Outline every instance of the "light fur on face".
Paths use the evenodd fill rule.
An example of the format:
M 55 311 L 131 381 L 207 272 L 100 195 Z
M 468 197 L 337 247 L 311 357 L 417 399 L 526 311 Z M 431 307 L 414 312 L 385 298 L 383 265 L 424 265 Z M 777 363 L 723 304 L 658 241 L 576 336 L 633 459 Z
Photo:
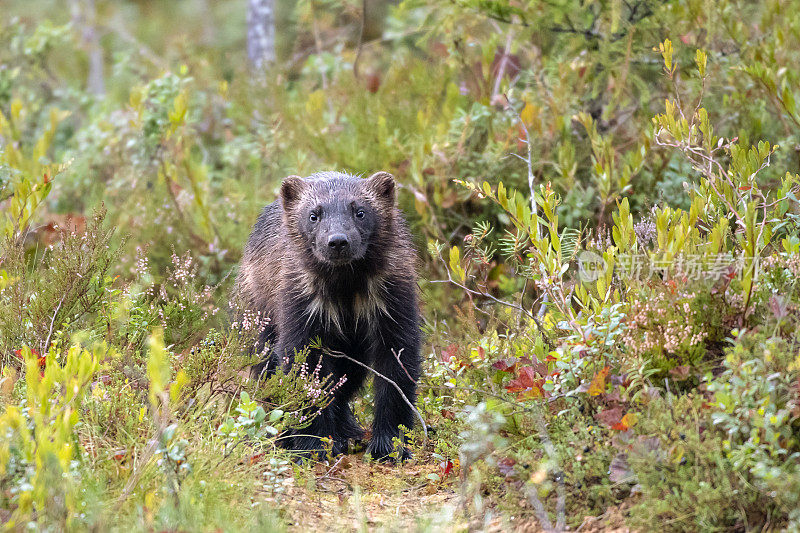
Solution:
M 285 294 L 310 298 L 306 317 L 309 322 L 316 319 L 342 333 L 349 327 L 344 316 L 351 316 L 356 323 L 371 323 L 380 314 L 387 315 L 386 297 L 392 279 L 415 280 L 416 255 L 399 211 L 395 205 L 395 180 L 388 172 L 378 172 L 366 179 L 338 172 L 321 172 L 305 178 L 290 175 L 281 187 L 281 199 L 265 208 L 246 246 L 235 288 L 236 292 L 247 307 L 272 315 L 276 312 L 278 295 Z M 382 218 L 372 239 L 384 252 L 381 269 L 366 278 L 362 291 L 353 295 L 350 309 L 342 309 L 342 302 L 332 300 L 326 285 L 326 279 L 308 265 L 308 251 L 306 244 L 296 230 L 299 204 L 318 203 L 334 194 L 355 195 L 373 205 Z

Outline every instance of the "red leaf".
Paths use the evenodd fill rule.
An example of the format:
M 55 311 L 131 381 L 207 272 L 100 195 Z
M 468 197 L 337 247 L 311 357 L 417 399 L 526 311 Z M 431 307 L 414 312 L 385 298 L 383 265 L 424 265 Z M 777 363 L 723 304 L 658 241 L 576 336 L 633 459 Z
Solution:
M 503 359 L 499 360 L 492 364 L 492 368 L 502 372 L 514 372 L 517 361 L 517 358 L 513 357 Z
M 616 407 L 611 409 L 607 409 L 596 414 L 595 417 L 602 423 L 607 427 L 611 428 L 620 422 L 623 416 L 623 411 L 621 407 Z
M 517 370 L 517 378 L 510 381 L 506 387 L 509 392 L 520 392 L 536 385 L 538 377 L 533 367 L 527 366 L 526 367 L 522 367 Z
M 264 458 L 265 453 L 261 452 L 263 453 L 257 453 L 249 457 L 248 462 L 251 465 L 255 464 L 262 461 Z
M 365 76 L 366 85 L 367 89 L 370 93 L 376 93 L 380 87 L 381 83 L 381 78 L 379 74 L 375 73 L 370 73 Z
M 39 359 L 43 358 L 36 349 L 32 348 L 29 348 L 31 354 L 35 356 Z M 22 359 L 23 357 L 22 353 L 22 349 L 14 349 L 13 352 L 18 358 Z M 40 366 L 44 366 L 43 365 L 40 360 Z
M 450 363 L 457 355 L 459 348 L 457 344 L 451 344 L 441 351 L 440 358 L 444 363 Z
M 521 401 L 543 397 L 544 393 L 543 386 L 545 382 L 544 378 L 539 375 L 534 368 L 530 366 L 522 367 L 517 370 L 517 378 L 510 381 L 505 387 L 507 391 L 518 393 L 517 399 Z
M 515 477 L 516 473 L 515 469 L 513 468 L 516 462 L 513 458 L 505 457 L 498 462 L 498 469 L 501 474 L 506 478 Z
M 613 430 L 626 431 L 632 427 L 636 422 L 636 415 L 633 413 L 626 413 L 616 425 L 615 423 L 612 427 Z
M 449 460 L 448 460 L 441 462 L 439 465 L 441 476 L 444 477 L 452 473 L 453 467 L 453 462 Z

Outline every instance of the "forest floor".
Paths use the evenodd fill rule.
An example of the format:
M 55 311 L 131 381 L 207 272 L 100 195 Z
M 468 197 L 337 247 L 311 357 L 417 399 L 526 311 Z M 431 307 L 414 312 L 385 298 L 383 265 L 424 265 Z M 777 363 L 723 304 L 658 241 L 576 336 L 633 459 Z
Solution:
M 430 456 L 412 460 L 401 466 L 390 465 L 368 461 L 359 454 L 341 456 L 329 462 L 318 463 L 306 470 L 298 470 L 286 480 L 286 492 L 279 498 L 265 498 L 265 503 L 279 506 L 284 522 L 290 531 L 408 531 L 457 532 L 477 530 L 492 533 L 511 531 L 518 533 L 531 533 L 544 531 L 533 518 L 517 519 L 494 512 L 489 512 L 478 518 L 465 516 L 458 488 L 459 482 L 457 474 L 448 475 L 446 481 L 432 481 L 427 476 L 432 473 L 441 474 L 441 466 Z M 610 508 L 602 517 L 585 517 L 580 530 L 586 532 L 601 532 L 626 533 L 630 530 L 624 526 L 624 508 Z
M 289 531 L 409 531 L 454 532 L 469 531 L 531 533 L 545 531 L 533 517 L 515 518 L 490 510 L 479 517 L 465 515 L 459 491 L 459 474 L 454 471 L 443 481 L 432 481 L 427 476 L 432 473 L 442 474 L 441 465 L 431 456 L 413 459 L 400 466 L 389 465 L 365 460 L 363 454 L 339 456 L 331 461 L 318 463 L 306 469 L 297 470 L 286 481 L 286 492 L 279 498 L 265 498 L 265 502 L 280 508 L 282 517 Z M 624 525 L 627 505 L 610 507 L 602 516 L 585 517 L 577 530 L 592 533 L 628 533 L 632 531 Z
M 307 469 L 296 470 L 286 481 L 286 492 L 279 498 L 265 498 L 265 502 L 280 507 L 283 520 L 290 531 L 405 531 L 456 532 L 477 530 L 492 533 L 512 531 L 516 533 L 537 533 L 543 530 L 535 519 L 530 517 L 521 519 L 490 511 L 481 517 L 466 517 L 458 489 L 459 485 L 458 473 L 449 474 L 444 481 L 432 481 L 427 476 L 432 473 L 441 474 L 441 467 L 431 455 L 415 459 L 400 466 L 389 465 L 365 460 L 362 454 L 340 456 L 329 462 L 318 463 Z M 579 531 L 593 533 L 603 532 L 627 533 L 631 530 L 624 525 L 625 505 L 609 508 L 605 514 L 597 517 L 585 517 Z
M 420 531 L 464 531 L 469 527 L 459 510 L 459 495 L 457 491 L 457 479 L 447 482 L 436 482 L 426 478 L 429 474 L 438 472 L 440 468 L 433 460 L 415 459 L 400 466 L 389 465 L 367 461 L 360 454 L 340 456 L 327 463 L 319 463 L 288 480 L 288 489 L 278 502 L 290 531 Z

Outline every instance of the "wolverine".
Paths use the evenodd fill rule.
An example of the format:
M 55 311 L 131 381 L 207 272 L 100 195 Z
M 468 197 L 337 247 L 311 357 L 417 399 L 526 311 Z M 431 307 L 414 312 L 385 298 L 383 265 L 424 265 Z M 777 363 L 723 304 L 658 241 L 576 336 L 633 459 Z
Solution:
M 332 438 L 334 454 L 345 453 L 350 439 L 361 440 L 364 434 L 349 405 L 370 374 L 374 374 L 374 418 L 368 453 L 378 460 L 391 460 L 395 437 L 403 439 L 400 426 L 411 429 L 416 418 L 413 408 L 420 371 L 420 330 L 415 262 L 416 256 L 408 228 L 396 204 L 396 183 L 391 173 L 378 172 L 366 179 L 340 172 L 320 172 L 304 178 L 292 176 L 283 179 L 279 199 L 264 208 L 247 242 L 236 283 L 236 295 L 247 308 L 271 319 L 259 338 L 260 347 L 270 344 L 267 357 L 252 369 L 257 376 L 269 375 L 279 365 L 292 364 L 294 353 L 309 348 L 308 368 L 321 364 L 321 375 L 330 376 L 335 384 L 344 376 L 346 381 L 335 391 L 331 402 L 300 435 L 291 436 L 290 448 L 309 454 L 321 452 L 323 436 Z M 410 452 L 404 448 L 400 454 L 402 460 L 410 457 Z

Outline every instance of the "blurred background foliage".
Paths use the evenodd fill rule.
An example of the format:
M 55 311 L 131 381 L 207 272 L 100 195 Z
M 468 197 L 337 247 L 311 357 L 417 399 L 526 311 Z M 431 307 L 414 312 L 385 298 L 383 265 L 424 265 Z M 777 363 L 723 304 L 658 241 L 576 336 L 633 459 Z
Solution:
M 654 46 L 665 38 L 681 43 L 681 70 L 691 66 L 692 48 L 702 48 L 710 54 L 706 106 L 716 129 L 745 143 L 758 138 L 783 147 L 775 156 L 773 167 L 798 171 L 798 111 L 795 104 L 798 29 L 787 2 L 628 1 L 588 2 L 366 2 L 367 9 L 384 15 L 362 31 L 360 2 L 276 2 L 276 62 L 256 70 L 246 56 L 246 2 L 4 2 L 0 80 L 0 108 L 11 129 L 4 137 L 31 153 L 33 141 L 48 128 L 46 151 L 28 157 L 65 165 L 47 202 L 47 214 L 85 213 L 104 201 L 113 224 L 136 236 L 128 246 L 151 243 L 151 252 L 166 263 L 172 246 L 195 251 L 214 281 L 223 278 L 238 258 L 242 243 L 260 207 L 271 200 L 283 175 L 333 168 L 363 173 L 382 168 L 394 173 L 405 188 L 400 200 L 420 237 L 454 242 L 468 233 L 473 220 L 494 220 L 499 214 L 451 185 L 451 179 L 502 181 L 522 189 L 527 182 L 525 163 L 512 156 L 524 152 L 518 112 L 530 130 L 535 181 L 550 184 L 563 198 L 562 224 L 568 227 L 607 226 L 614 201 L 629 196 L 634 213 L 643 213 L 659 202 L 686 207 L 682 184 L 692 179 L 689 165 L 678 154 L 653 147 L 650 121 L 677 84 L 691 99 L 699 93 L 699 79 L 688 70 L 679 71 L 674 81 L 664 77 Z M 3 176 L 24 164 L 9 162 Z M 92 67 L 93 55 L 100 55 L 100 67 Z M 55 109 L 59 122 L 53 129 L 51 115 Z

